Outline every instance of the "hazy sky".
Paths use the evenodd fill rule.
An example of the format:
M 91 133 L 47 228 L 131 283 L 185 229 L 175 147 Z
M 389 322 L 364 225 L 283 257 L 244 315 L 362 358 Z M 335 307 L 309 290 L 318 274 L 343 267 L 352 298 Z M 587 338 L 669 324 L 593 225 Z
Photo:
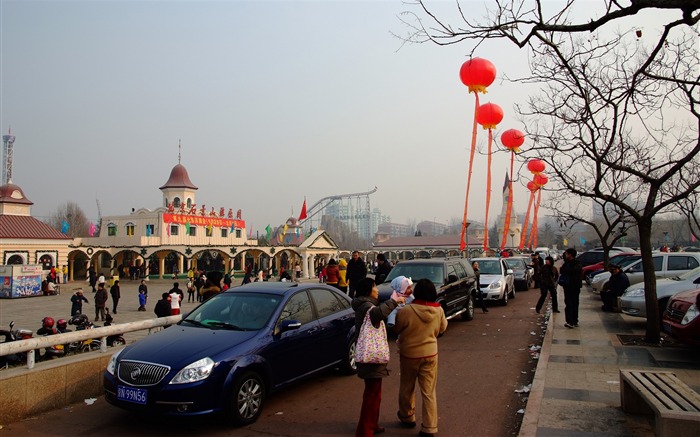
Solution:
M 246 1 L 0 1 L 1 99 L 0 129 L 15 134 L 13 180 L 34 203 L 32 215 L 42 219 L 68 200 L 78 203 L 91 219 L 97 219 L 96 198 L 100 202 L 103 216 L 126 214 L 132 209 L 161 207 L 161 187 L 178 159 L 178 140 L 182 142 L 182 162 L 198 189 L 196 203 L 241 210 L 249 226 L 258 231 L 284 222 L 291 213 L 298 215 L 305 195 L 309 206 L 324 196 L 377 189 L 370 202 L 395 222 L 462 219 L 474 101 L 457 76 L 471 46 L 405 45 L 391 33 L 407 32 L 396 15 L 411 8 L 400 1 Z M 502 41 L 484 45 L 476 54 L 494 62 L 500 74 L 516 75 L 527 68 L 527 54 Z M 513 103 L 524 103 L 526 96 L 520 86 L 496 80 L 481 101 L 501 104 L 506 114 L 497 132 L 512 128 L 523 129 L 515 120 Z M 478 155 L 470 200 L 470 220 L 484 220 L 486 156 Z M 490 219 L 501 211 L 501 189 L 510 157 L 504 151 L 493 155 L 493 186 Z M 525 213 L 528 194 L 523 186 L 515 186 L 515 211 Z M 485 150 L 486 131 L 479 129 L 479 148 Z M 482 2 L 471 2 L 474 14 L 482 15 Z M 451 1 L 438 6 L 454 11 Z

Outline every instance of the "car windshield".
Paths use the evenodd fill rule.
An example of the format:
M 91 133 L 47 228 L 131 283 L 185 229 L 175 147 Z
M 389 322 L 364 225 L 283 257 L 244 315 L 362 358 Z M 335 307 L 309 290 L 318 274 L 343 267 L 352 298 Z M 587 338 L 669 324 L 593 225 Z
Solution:
M 486 274 L 501 275 L 502 273 L 500 264 L 500 260 L 477 260 L 479 264 L 479 269 L 481 274 Z
M 282 298 L 278 295 L 259 293 L 223 293 L 209 300 L 191 312 L 181 323 L 204 328 L 248 331 L 261 329 L 268 321 L 278 306 Z
M 428 279 L 435 284 L 443 285 L 445 276 L 443 270 L 443 265 L 436 263 L 427 264 L 415 263 L 400 263 L 393 267 L 386 279 L 385 282 L 389 282 L 399 276 L 404 276 L 412 279 L 413 282 L 424 278 Z
M 640 259 L 641 259 L 641 255 L 628 255 L 630 256 L 626 256 L 614 257 L 610 260 L 612 264 L 617 264 L 623 267 L 627 266 Z M 620 258 L 618 259 L 616 261 L 616 258 Z
M 509 268 L 518 271 L 527 269 L 526 268 L 526 266 L 522 259 L 511 259 L 507 258 L 505 261 Z
M 700 276 L 700 267 L 699 267 L 692 270 L 677 276 L 672 279 L 684 280 L 682 281 L 689 280 L 693 280 L 697 277 Z

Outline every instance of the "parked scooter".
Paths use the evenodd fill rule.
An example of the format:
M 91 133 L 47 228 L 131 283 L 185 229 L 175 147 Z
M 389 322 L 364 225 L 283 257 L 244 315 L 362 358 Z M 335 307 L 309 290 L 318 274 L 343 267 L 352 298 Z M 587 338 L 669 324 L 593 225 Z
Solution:
M 84 314 L 76 314 L 70 319 L 68 323 L 72 325 L 76 326 L 76 331 L 91 329 L 98 327 L 90 321 L 88 316 Z M 100 350 L 101 341 L 98 339 L 87 339 L 79 343 L 80 344 L 76 347 L 77 351 L 85 352 L 93 350 Z
M 0 338 L 5 342 L 17 341 L 32 338 L 33 336 L 33 331 L 24 329 L 13 330 L 14 325 L 14 321 L 11 321 L 9 325 L 10 330 L 0 330 Z M 0 356 L 0 368 L 4 368 L 26 362 L 26 352 L 22 352 L 3 356 Z
M 54 345 L 48 347 L 43 350 L 43 354 L 40 350 L 38 358 L 40 360 L 46 360 L 59 357 L 65 355 L 65 350 L 64 345 Z M 42 327 L 37 330 L 37 335 L 41 335 L 44 336 L 57 334 L 58 332 L 54 326 L 55 322 L 53 318 L 49 317 L 44 317 L 42 320 Z
M 120 334 L 116 334 L 107 337 L 107 346 L 120 346 L 126 344 L 124 337 Z M 104 326 L 111 326 L 112 322 L 113 322 L 113 318 L 109 312 L 109 308 L 105 308 L 106 312 L 105 322 Z

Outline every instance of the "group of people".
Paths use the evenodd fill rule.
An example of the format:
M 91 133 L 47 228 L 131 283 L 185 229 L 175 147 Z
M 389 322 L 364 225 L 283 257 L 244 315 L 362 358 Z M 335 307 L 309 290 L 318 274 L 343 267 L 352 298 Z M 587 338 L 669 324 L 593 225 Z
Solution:
M 438 352 L 437 337 L 445 331 L 448 323 L 442 308 L 436 301 L 437 291 L 434 284 L 429 279 L 420 279 L 413 285 L 410 279 L 399 276 L 392 281 L 393 294 L 389 300 L 379 303 L 376 282 L 370 278 L 363 278 L 357 282 L 352 307 L 355 311 L 355 322 L 358 335 L 358 350 L 372 328 L 382 330 L 389 315 L 400 305 L 405 305 L 397 312 L 393 329 L 398 335 L 400 378 L 397 419 L 402 427 L 413 428 L 417 426 L 415 403 L 416 381 L 419 385 L 422 398 L 421 428 L 418 436 L 431 437 L 438 431 L 437 388 Z M 357 362 L 357 374 L 364 382 L 363 400 L 355 437 L 370 437 L 385 431 L 378 421 L 381 402 L 382 379 L 388 376 L 388 354 L 385 362 Z M 388 349 L 388 344 L 381 344 L 383 348 Z M 406 303 L 412 295 L 413 301 Z M 381 341 L 387 342 L 385 335 Z
M 535 308 L 536 312 L 540 313 L 548 295 L 551 296 L 553 313 L 560 313 L 557 295 L 557 286 L 561 286 L 564 292 L 565 316 L 565 327 L 572 329 L 579 326 L 578 313 L 580 292 L 582 284 L 582 267 L 580 262 L 576 260 L 577 252 L 574 248 L 569 248 L 564 251 L 564 262 L 560 269 L 555 268 L 553 257 L 547 256 L 543 261 L 537 252 L 533 254 L 531 264 L 534 270 L 535 286 L 540 289 L 541 294 Z

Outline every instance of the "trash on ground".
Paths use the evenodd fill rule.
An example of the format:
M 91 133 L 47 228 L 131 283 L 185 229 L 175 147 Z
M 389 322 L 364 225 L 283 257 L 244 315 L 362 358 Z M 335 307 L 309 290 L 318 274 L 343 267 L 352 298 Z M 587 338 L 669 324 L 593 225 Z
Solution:
M 514 392 L 519 393 L 526 393 L 530 392 L 531 386 L 531 384 L 527 384 L 529 385 L 524 386 L 520 389 L 515 390 Z
M 98 399 L 94 398 L 88 398 L 84 400 L 84 401 L 86 405 L 93 405 L 96 401 Z

